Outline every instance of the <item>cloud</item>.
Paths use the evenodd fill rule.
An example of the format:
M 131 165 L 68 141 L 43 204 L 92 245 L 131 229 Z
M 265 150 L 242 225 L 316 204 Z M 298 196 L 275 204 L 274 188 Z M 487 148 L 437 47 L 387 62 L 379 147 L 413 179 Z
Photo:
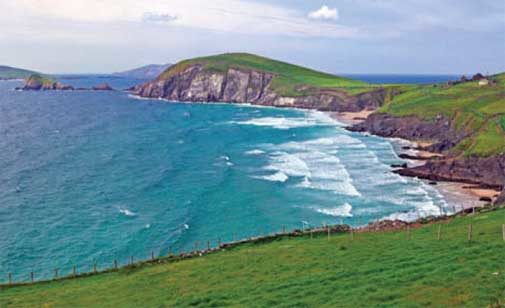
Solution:
M 308 16 L 310 19 L 329 20 L 337 20 L 339 17 L 338 10 L 335 8 L 330 9 L 328 6 L 324 5 L 322 7 L 317 10 L 309 12 Z
M 34 20 L 48 20 L 52 23 L 61 22 L 63 32 L 66 24 L 78 22 L 107 24 L 111 25 L 123 23 L 142 23 L 147 25 L 158 26 L 169 23 L 173 26 L 224 33 L 233 33 L 251 35 L 278 35 L 295 37 L 350 38 L 359 36 L 358 28 L 331 23 L 327 23 L 321 18 L 315 19 L 305 18 L 302 10 L 291 7 L 285 7 L 268 3 L 255 2 L 247 0 L 172 0 L 168 1 L 160 0 L 74 0 L 70 1 L 50 0 L 19 0 L 15 3 L 0 1 L 0 23 L 6 12 L 19 11 L 23 17 L 16 24 L 30 23 Z M 328 9 L 325 15 L 330 16 L 335 15 L 336 11 Z
M 177 16 L 165 13 L 145 12 L 142 17 L 142 21 L 145 22 L 150 23 L 148 22 L 157 23 L 166 23 L 171 22 L 177 19 Z

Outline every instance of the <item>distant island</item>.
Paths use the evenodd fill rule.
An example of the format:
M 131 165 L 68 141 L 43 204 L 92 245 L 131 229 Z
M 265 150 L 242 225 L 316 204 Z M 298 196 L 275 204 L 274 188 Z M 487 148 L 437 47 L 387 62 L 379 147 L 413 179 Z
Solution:
M 27 78 L 23 87 L 17 87 L 16 90 L 31 90 L 35 91 L 46 90 L 86 90 L 103 91 L 107 91 L 114 90 L 106 83 L 102 83 L 97 85 L 90 88 L 74 88 L 73 86 L 65 84 L 55 80 L 49 76 L 38 74 L 32 74 Z
M 453 181 L 484 188 L 492 188 L 503 193 L 485 198 L 496 203 L 505 203 L 505 106 L 502 101 L 505 90 L 505 73 L 489 76 L 477 74 L 471 79 L 431 85 L 374 85 L 251 54 L 241 53 L 230 53 L 181 61 L 163 72 L 154 80 L 130 89 L 132 93 L 142 97 L 162 98 L 172 101 L 219 102 L 245 103 L 281 107 L 291 107 L 340 112 L 353 112 L 361 116 L 365 113 L 364 121 L 348 128 L 354 131 L 369 132 L 380 136 L 405 138 L 419 143 L 417 150 L 428 151 L 429 156 L 423 158 L 427 162 L 419 167 L 401 168 L 395 171 L 403 175 L 419 177 L 435 181 Z
M 120 77 L 136 79 L 153 79 L 160 75 L 164 71 L 173 64 L 151 64 L 125 71 L 112 73 L 113 76 Z
M 25 79 L 34 74 L 41 74 L 39 73 L 34 71 L 8 66 L 0 65 L 0 80 L 8 80 L 21 79 Z

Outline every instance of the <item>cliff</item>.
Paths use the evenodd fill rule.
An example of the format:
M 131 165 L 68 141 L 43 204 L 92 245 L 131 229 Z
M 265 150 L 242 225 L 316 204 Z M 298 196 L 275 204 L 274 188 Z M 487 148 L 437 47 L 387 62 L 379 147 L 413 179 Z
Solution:
M 132 92 L 143 97 L 162 98 L 175 101 L 247 103 L 253 104 L 282 107 L 293 107 L 333 111 L 357 111 L 365 109 L 376 109 L 383 103 L 386 93 L 384 89 L 370 86 L 366 84 L 269 59 L 247 54 L 226 54 L 212 57 L 194 59 L 181 62 L 167 70 L 154 80 L 133 88 Z M 332 88 L 325 85 L 337 85 Z

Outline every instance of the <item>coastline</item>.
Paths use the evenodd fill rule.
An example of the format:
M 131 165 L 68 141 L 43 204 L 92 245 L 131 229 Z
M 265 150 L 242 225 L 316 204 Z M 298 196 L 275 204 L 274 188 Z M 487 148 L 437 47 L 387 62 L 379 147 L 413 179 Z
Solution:
M 436 189 L 450 205 L 450 211 L 459 212 L 478 207 L 483 207 L 495 200 L 501 192 L 493 189 L 483 188 L 476 185 L 469 185 L 469 183 L 441 181 L 435 181 L 421 180 L 428 184 L 435 186 Z M 398 156 L 404 156 L 408 167 L 424 165 L 428 159 L 436 157 L 443 157 L 443 154 L 422 150 L 433 143 L 426 140 L 410 140 L 399 138 L 385 138 L 397 145 L 395 151 Z M 376 110 L 364 110 L 357 112 L 328 112 L 329 116 L 347 126 L 351 126 L 365 121 L 367 117 Z

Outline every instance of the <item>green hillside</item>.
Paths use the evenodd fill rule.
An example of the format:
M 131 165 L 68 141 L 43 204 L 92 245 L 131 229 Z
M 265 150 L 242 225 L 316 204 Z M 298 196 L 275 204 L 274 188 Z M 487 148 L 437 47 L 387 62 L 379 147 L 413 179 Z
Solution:
M 173 75 L 184 70 L 190 65 L 201 64 L 209 71 L 221 72 L 225 72 L 230 68 L 264 71 L 276 75 L 272 81 L 272 88 L 278 93 L 285 96 L 298 96 L 307 94 L 308 91 L 314 91 L 324 88 L 341 88 L 352 91 L 362 91 L 373 86 L 364 82 L 355 80 L 317 71 L 307 68 L 251 54 L 243 53 L 230 53 L 212 56 L 196 58 L 182 61 L 171 67 L 161 74 L 159 78 L 168 78 Z
M 209 307 L 231 306 L 240 307 L 448 307 L 498 307 L 505 305 L 505 242 L 502 236 L 502 226 L 505 222 L 505 209 L 458 218 L 437 224 L 428 225 L 412 230 L 409 238 L 407 231 L 356 233 L 352 239 L 349 234 L 332 235 L 329 241 L 326 235 L 278 239 L 268 243 L 248 244 L 191 259 L 157 264 L 146 264 L 91 276 L 0 289 L 0 307 L 184 307 L 188 306 Z M 468 241 L 468 224 L 472 224 L 472 240 Z M 437 240 L 439 224 L 442 238 Z
M 489 156 L 505 152 L 505 73 L 489 77 L 497 83 L 491 85 L 479 86 L 477 81 L 466 82 L 451 86 L 445 85 L 438 85 L 410 86 L 403 89 L 403 93 L 395 97 L 380 109 L 379 112 L 384 112 L 398 116 L 405 116 L 414 115 L 423 119 L 432 120 L 440 114 L 454 121 L 455 128 L 472 134 L 464 140 L 453 150 L 468 155 Z
M 37 74 L 39 73 L 33 71 L 22 69 L 6 66 L 1 66 L 0 64 L 0 79 L 23 79 L 27 78 L 31 75 L 33 74 Z

